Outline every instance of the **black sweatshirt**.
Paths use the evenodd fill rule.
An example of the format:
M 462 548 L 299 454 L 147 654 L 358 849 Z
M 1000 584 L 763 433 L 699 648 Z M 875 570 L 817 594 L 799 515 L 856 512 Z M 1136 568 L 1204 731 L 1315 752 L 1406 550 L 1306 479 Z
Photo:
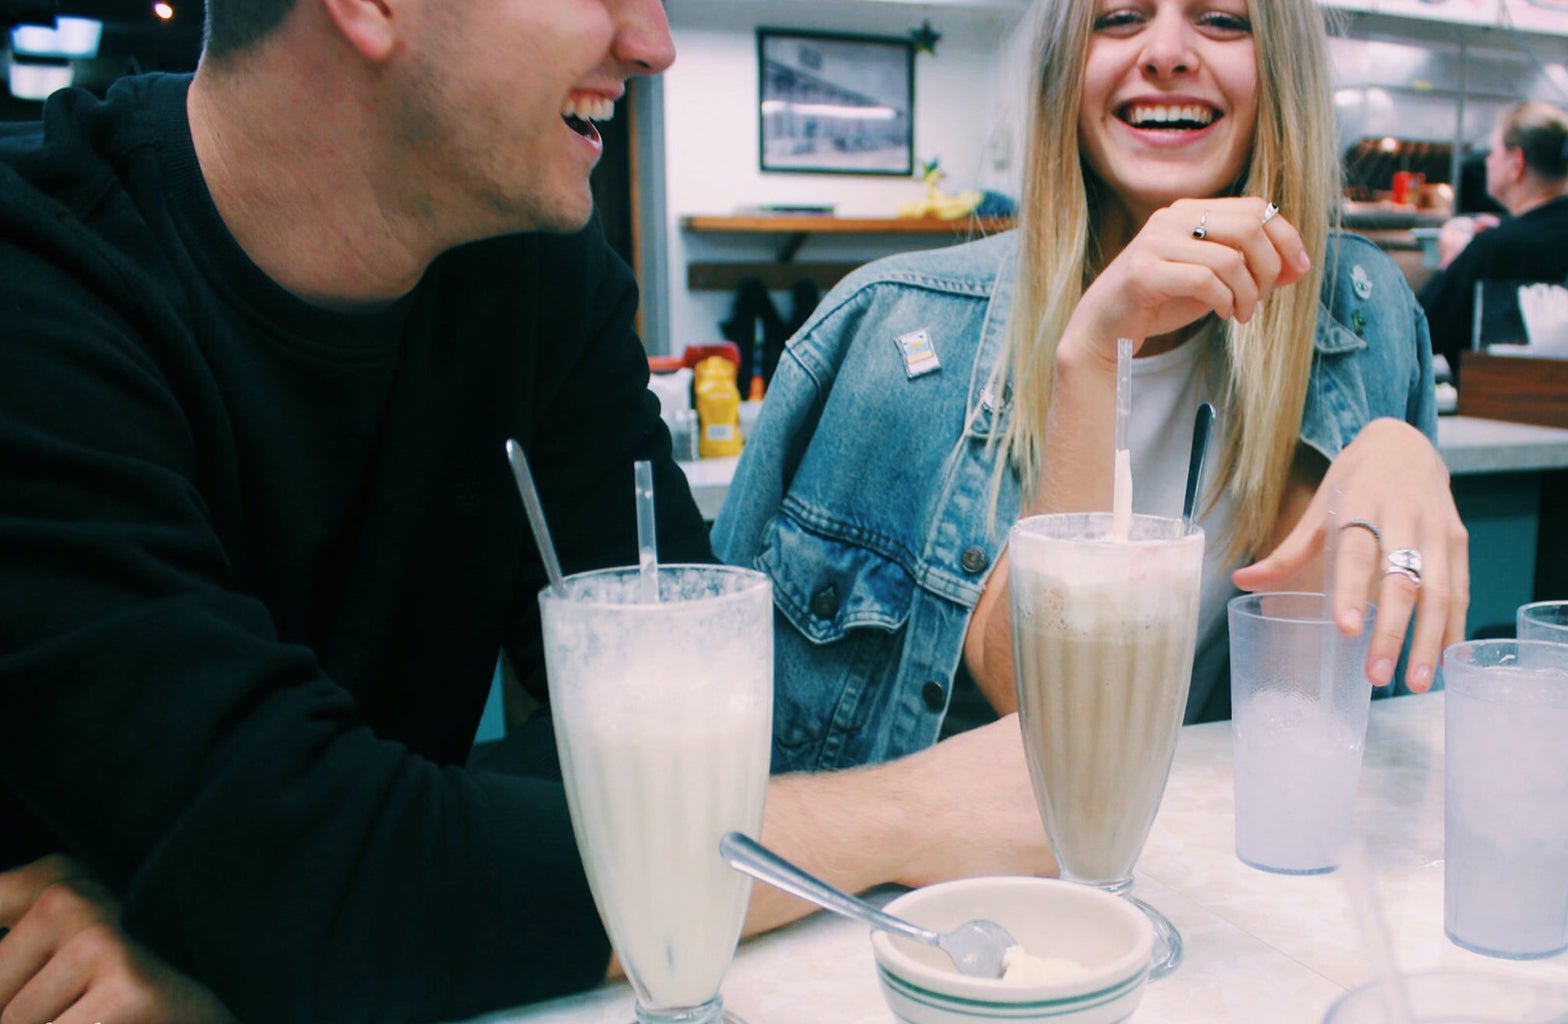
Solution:
M 1476 235 L 1448 267 L 1428 280 L 1418 296 L 1429 320 L 1433 352 L 1445 356 L 1457 378 L 1462 376 L 1463 353 L 1471 348 L 1475 302 L 1475 285 L 1478 280 L 1502 279 L 1514 281 L 1563 282 L 1568 276 L 1568 197 L 1559 197 Z
M 566 571 L 637 561 L 631 462 L 654 458 L 662 558 L 711 560 L 705 531 L 646 388 L 647 359 L 632 329 L 635 284 L 594 226 L 574 236 L 524 235 L 479 242 L 442 255 L 411 294 L 374 315 L 333 313 L 291 297 L 251 263 L 226 230 L 204 186 L 188 133 L 184 75 L 123 80 L 102 102 L 80 91 L 57 94 L 38 125 L 0 128 L 0 867 L 59 848 L 97 869 L 123 898 L 132 935 L 212 987 L 249 1022 L 452 1019 L 589 985 L 600 978 L 609 950 L 578 863 L 560 783 L 462 768 L 503 642 L 530 689 L 543 694 L 537 595 L 545 576 L 503 453 L 507 436 L 525 444 Z

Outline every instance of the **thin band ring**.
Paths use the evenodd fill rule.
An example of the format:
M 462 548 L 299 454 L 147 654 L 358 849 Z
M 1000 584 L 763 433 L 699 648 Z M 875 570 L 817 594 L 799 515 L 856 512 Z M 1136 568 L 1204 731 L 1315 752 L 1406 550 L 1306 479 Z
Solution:
M 1205 210 L 1201 215 L 1197 225 L 1192 229 L 1191 234 L 1193 238 L 1200 240 L 1206 239 L 1208 232 L 1206 225 L 1210 210 Z
M 1279 207 L 1270 201 L 1266 206 L 1261 216 L 1261 223 L 1265 225 L 1279 213 Z
M 1340 527 L 1341 531 L 1353 528 L 1358 528 L 1363 529 L 1369 532 L 1381 548 L 1382 536 L 1380 529 L 1370 521 L 1363 519 L 1354 519 L 1345 523 Z
M 1407 577 L 1417 588 L 1421 587 L 1423 562 L 1418 550 L 1411 548 L 1400 548 L 1388 553 L 1386 560 L 1387 567 L 1382 574 L 1383 578 L 1392 574 L 1398 574 Z

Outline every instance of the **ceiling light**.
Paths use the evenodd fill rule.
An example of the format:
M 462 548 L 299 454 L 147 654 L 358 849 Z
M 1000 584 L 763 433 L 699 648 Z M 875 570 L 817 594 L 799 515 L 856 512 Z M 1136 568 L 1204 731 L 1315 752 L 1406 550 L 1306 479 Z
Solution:
M 27 100 L 43 100 L 57 90 L 71 85 L 74 77 L 73 67 L 65 60 L 19 60 L 13 55 L 8 68 L 8 89 L 15 98 Z
M 11 30 L 11 49 L 13 53 L 25 56 L 56 57 L 91 59 L 97 55 L 103 28 L 103 21 L 87 18 L 62 16 L 55 19 L 54 27 L 38 25 L 18 25 Z
M 175 9 L 170 3 L 161 0 L 153 4 L 153 11 L 158 18 L 165 21 L 172 20 L 175 15 Z

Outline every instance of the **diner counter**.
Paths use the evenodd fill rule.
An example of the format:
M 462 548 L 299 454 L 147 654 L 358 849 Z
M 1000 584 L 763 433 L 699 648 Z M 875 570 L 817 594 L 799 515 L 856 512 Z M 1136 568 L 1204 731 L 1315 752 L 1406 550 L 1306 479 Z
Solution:
M 1460 416 L 1439 417 L 1438 447 L 1451 473 L 1456 475 L 1549 470 L 1568 468 L 1568 430 Z M 681 462 L 699 508 L 706 519 L 716 519 L 735 470 L 739 456 Z
M 1281 876 L 1246 867 L 1234 855 L 1230 725 L 1224 722 L 1183 728 L 1164 802 L 1137 870 L 1135 891 L 1174 921 L 1185 941 L 1185 961 L 1171 976 L 1149 985 L 1134 1024 L 1319 1024 L 1324 1011 L 1342 991 L 1370 979 L 1370 970 L 1338 875 Z M 1443 694 L 1436 693 L 1381 700 L 1373 704 L 1357 803 L 1357 825 L 1365 840 L 1401 966 L 1408 971 L 1461 968 L 1568 981 L 1568 954 L 1531 962 L 1505 961 L 1474 954 L 1451 944 L 1443 933 Z M 866 926 L 824 913 L 743 943 L 722 987 L 726 1006 L 751 1024 L 885 1024 L 892 1019 L 878 989 Z M 476 1019 L 475 1024 L 628 1024 L 633 997 L 626 983 L 616 983 L 576 996 Z
M 1456 415 L 1439 417 L 1438 448 L 1453 475 L 1568 469 L 1568 430 L 1558 428 Z

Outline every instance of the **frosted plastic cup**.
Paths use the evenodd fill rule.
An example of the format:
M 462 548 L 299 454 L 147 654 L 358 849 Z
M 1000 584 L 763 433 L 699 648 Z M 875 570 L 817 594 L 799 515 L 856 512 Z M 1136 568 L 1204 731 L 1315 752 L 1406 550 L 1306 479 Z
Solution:
M 1408 1018 L 1395 1018 L 1388 995 L 1375 982 L 1350 991 L 1334 1003 L 1323 1018 L 1323 1024 L 1561 1024 L 1568 1019 L 1568 987 L 1554 982 L 1477 972 L 1448 971 L 1404 976 L 1401 981 L 1411 1013 Z
M 1036 801 L 1063 877 L 1128 895 L 1135 865 L 1161 802 L 1185 709 L 1195 646 L 1204 532 L 1177 519 L 1134 515 L 1128 540 L 1112 539 L 1110 513 L 1038 515 L 1020 520 L 1010 531 L 1010 601 L 1015 677 L 1025 749 Z M 1150 976 L 1159 977 L 1174 969 L 1181 959 L 1181 938 L 1174 926 L 1153 908 L 1134 898 L 1157 932 Z
M 637 1021 L 706 1024 L 724 1019 L 719 984 L 734 954 L 750 891 L 750 880 L 727 866 L 719 855 L 720 837 L 730 829 L 759 836 L 771 751 L 773 649 L 771 586 L 760 572 L 723 566 L 659 565 L 657 603 L 649 602 L 636 567 L 567 576 L 559 592 L 546 588 L 540 595 L 551 710 L 571 818 L 593 897 L 636 996 Z
M 1372 629 L 1353 639 L 1342 636 L 1325 613 L 1322 593 L 1276 592 L 1241 595 L 1228 602 L 1231 674 L 1236 855 L 1251 867 L 1284 874 L 1315 874 L 1335 870 L 1341 848 L 1351 838 L 1355 795 L 1361 769 L 1372 687 L 1363 671 Z M 1371 623 L 1376 609 L 1370 609 L 1365 621 Z
M 1523 605 L 1516 612 L 1516 637 L 1522 640 L 1537 640 L 1568 644 L 1568 600 L 1535 602 Z
M 1445 721 L 1445 821 L 1444 926 L 1449 939 L 1459 946 L 1486 955 L 1518 959 L 1542 958 L 1568 950 L 1568 645 L 1528 640 L 1485 640 L 1455 644 L 1444 651 Z

